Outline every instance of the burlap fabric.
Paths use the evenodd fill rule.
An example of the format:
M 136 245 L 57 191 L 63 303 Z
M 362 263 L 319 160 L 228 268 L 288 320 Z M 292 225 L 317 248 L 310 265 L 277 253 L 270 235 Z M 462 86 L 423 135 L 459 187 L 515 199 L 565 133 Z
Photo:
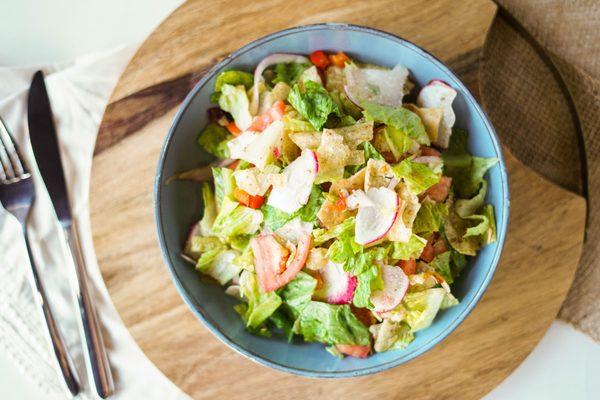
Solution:
M 574 282 L 560 313 L 560 317 L 600 342 L 600 2 L 588 0 L 561 1 L 557 0 L 498 0 L 501 9 L 492 26 L 484 48 L 481 72 L 481 96 L 485 107 L 504 142 L 521 161 L 557 184 L 586 196 L 588 200 L 588 222 L 583 253 Z

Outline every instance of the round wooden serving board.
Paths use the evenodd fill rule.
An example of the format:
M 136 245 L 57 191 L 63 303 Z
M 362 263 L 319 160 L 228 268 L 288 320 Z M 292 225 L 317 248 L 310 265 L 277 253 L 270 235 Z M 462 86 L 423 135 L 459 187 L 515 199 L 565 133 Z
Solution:
M 397 1 L 330 1 L 272 0 L 260 2 L 218 0 L 187 2 L 166 19 L 140 48 L 118 83 L 101 125 L 93 166 L 90 198 L 94 242 L 103 277 L 119 313 L 143 351 L 172 381 L 194 398 L 295 399 L 338 399 L 353 395 L 362 398 L 479 398 L 500 383 L 531 351 L 556 315 L 570 285 L 578 263 L 584 231 L 585 200 L 546 181 L 505 152 L 511 190 L 511 218 L 504 251 L 493 282 L 474 311 L 451 336 L 420 358 L 386 372 L 361 378 L 334 380 L 315 380 L 281 373 L 254 363 L 232 351 L 210 334 L 186 307 L 172 283 L 159 251 L 153 217 L 152 187 L 159 150 L 180 102 L 200 76 L 217 59 L 260 36 L 288 27 L 319 22 L 344 22 L 370 26 L 398 34 L 426 48 L 451 66 L 476 94 L 479 52 L 496 11 L 494 4 L 486 0 L 421 2 L 417 0 Z

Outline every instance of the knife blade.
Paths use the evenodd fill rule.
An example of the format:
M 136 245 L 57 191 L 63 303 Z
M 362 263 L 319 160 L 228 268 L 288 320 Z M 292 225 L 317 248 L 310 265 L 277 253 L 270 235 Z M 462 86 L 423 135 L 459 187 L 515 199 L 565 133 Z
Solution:
M 30 140 L 38 167 L 50 196 L 57 216 L 63 227 L 71 226 L 72 220 L 67 191 L 60 154 L 58 141 L 49 99 L 44 81 L 44 74 L 38 70 L 33 78 L 28 97 L 28 121 L 30 136 Z
M 76 219 L 72 216 L 69 202 L 67 189 L 55 125 L 43 73 L 39 71 L 34 74 L 28 97 L 28 122 L 31 144 L 39 170 L 51 199 L 56 215 L 63 228 L 63 236 L 74 263 L 77 286 L 72 288 L 75 300 L 79 310 L 79 326 L 84 347 L 84 352 L 89 378 L 98 395 L 103 398 L 110 396 L 114 390 L 114 384 L 99 322 L 91 294 L 85 262 L 81 248 Z

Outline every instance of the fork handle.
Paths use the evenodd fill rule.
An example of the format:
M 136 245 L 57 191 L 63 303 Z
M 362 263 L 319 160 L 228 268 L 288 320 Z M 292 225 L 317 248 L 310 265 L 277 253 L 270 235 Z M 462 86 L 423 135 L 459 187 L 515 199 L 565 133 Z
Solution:
M 64 379 L 67 388 L 73 397 L 77 395 L 80 389 L 77 376 L 72 362 L 61 334 L 58 328 L 49 304 L 47 298 L 44 286 L 40 279 L 38 270 L 34 260 L 27 231 L 23 226 L 23 233 L 30 262 L 31 267 L 29 277 L 32 288 L 34 291 L 34 297 L 41 315 L 45 321 L 47 327 L 46 331 L 48 340 L 51 342 L 55 356 L 56 361 Z
M 80 319 L 85 345 L 86 362 L 97 393 L 102 398 L 106 398 L 114 392 L 114 384 L 106 351 L 102 336 L 101 328 L 90 292 L 89 285 L 89 281 L 82 252 L 76 224 L 74 220 L 73 223 L 64 228 L 65 235 L 71 255 L 74 261 L 78 286 L 75 291 L 80 314 Z

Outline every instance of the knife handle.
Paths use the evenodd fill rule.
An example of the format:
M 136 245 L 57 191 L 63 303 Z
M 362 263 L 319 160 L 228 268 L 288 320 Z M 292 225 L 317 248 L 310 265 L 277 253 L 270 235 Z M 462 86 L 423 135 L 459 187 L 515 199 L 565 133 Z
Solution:
M 66 387 L 73 397 L 77 395 L 80 389 L 77 375 L 63 338 L 58 328 L 51 309 L 47 299 L 45 288 L 39 277 L 39 272 L 35 263 L 25 225 L 23 225 L 23 232 L 31 267 L 29 277 L 32 288 L 34 291 L 34 298 L 47 327 L 46 333 L 49 340 L 51 342 L 56 361 L 63 377 Z
M 101 398 L 106 398 L 114 392 L 114 383 L 102 335 L 101 329 L 90 292 L 90 287 L 84 259 L 82 254 L 80 242 L 75 219 L 70 226 L 64 228 L 66 238 L 75 266 L 77 282 L 77 287 L 75 291 L 80 314 L 80 321 L 83 334 L 85 359 L 94 385 L 97 393 Z

